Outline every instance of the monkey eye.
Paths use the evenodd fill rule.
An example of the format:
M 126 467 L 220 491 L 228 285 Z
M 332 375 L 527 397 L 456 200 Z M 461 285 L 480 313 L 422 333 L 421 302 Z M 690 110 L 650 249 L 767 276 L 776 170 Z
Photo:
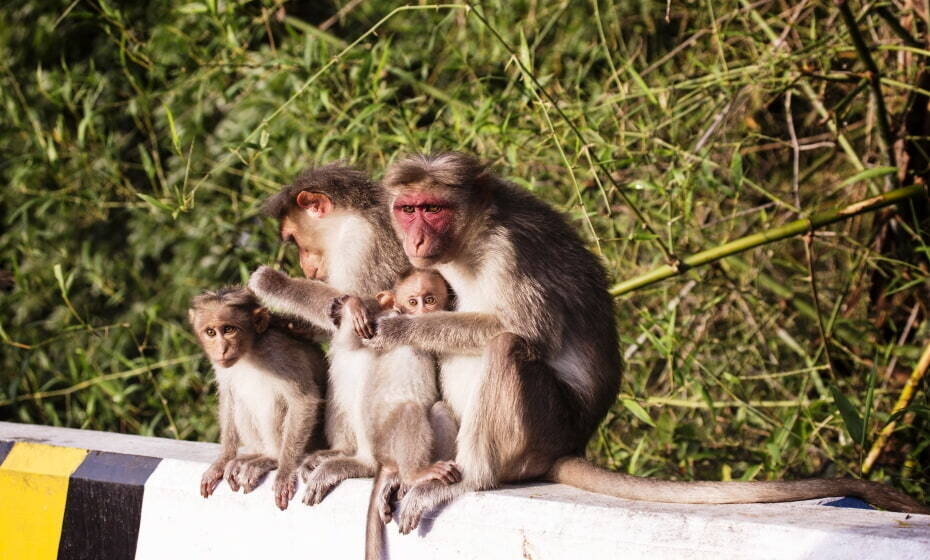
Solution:
M 414 213 L 415 209 L 415 207 L 411 205 L 403 205 L 402 207 L 401 205 L 401 210 L 405 213 L 410 214 Z
M 425 205 L 424 207 L 424 211 L 428 213 L 436 213 L 440 211 L 441 207 L 438 205 Z
M 230 334 L 235 333 L 238 329 L 237 327 L 230 325 L 225 325 L 227 326 L 223 326 L 222 330 L 224 334 Z
M 211 327 L 212 328 L 209 328 L 205 329 L 205 333 L 210 337 L 214 337 L 216 334 L 216 330 Z
M 413 298 L 412 298 L 408 300 L 408 305 L 412 307 L 416 307 L 417 304 L 417 300 Z
M 424 298 L 424 302 L 427 304 L 431 305 L 435 303 L 435 297 L 433 296 L 427 296 Z

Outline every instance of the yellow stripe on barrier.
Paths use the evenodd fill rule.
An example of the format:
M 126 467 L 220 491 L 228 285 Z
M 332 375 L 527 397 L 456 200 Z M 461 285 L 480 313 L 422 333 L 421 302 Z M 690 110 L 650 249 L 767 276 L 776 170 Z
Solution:
M 56 559 L 68 489 L 69 478 L 83 460 L 88 451 L 81 449 L 59 447 L 28 442 L 17 442 L 0 467 L 0 560 L 33 560 Z

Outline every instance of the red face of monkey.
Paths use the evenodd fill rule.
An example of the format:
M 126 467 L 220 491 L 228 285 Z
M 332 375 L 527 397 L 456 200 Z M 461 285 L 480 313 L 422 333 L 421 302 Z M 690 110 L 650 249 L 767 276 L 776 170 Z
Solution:
M 454 208 L 450 201 L 440 196 L 422 191 L 409 191 L 400 193 L 395 199 L 392 206 L 394 220 L 402 234 L 403 247 L 413 266 L 422 267 L 436 263 L 447 251 L 453 227 Z

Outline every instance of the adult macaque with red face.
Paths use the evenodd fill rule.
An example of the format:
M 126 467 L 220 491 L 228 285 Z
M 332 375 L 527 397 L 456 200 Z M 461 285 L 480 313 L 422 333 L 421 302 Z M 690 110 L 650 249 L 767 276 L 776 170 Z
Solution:
M 455 311 L 440 311 L 418 316 L 403 315 L 379 320 L 372 347 L 413 346 L 440 355 L 442 397 L 451 406 L 460 423 L 455 460 L 463 480 L 451 485 L 433 479 L 414 486 L 402 499 L 398 519 L 402 533 L 411 531 L 423 513 L 465 491 L 490 488 L 505 482 L 542 478 L 624 498 L 681 503 L 735 503 L 795 500 L 838 495 L 857 495 L 880 507 L 910 511 L 929 511 L 911 498 L 884 485 L 858 480 L 808 480 L 788 482 L 669 482 L 630 476 L 599 469 L 581 458 L 587 441 L 617 396 L 621 367 L 613 309 L 603 268 L 561 216 L 531 194 L 495 176 L 473 158 L 462 154 L 448 153 L 430 156 L 416 155 L 396 162 L 383 179 L 394 228 L 410 261 L 417 267 L 435 269 L 445 278 L 457 296 Z

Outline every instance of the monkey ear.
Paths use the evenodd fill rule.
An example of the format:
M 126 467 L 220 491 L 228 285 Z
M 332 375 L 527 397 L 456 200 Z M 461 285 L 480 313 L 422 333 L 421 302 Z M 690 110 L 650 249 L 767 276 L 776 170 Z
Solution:
M 395 297 L 393 292 L 389 291 L 383 291 L 378 293 L 375 297 L 379 303 L 383 310 L 387 310 L 391 309 L 394 305 L 395 301 Z
M 300 191 L 296 197 L 296 204 L 302 209 L 306 211 L 316 218 L 322 218 L 332 211 L 333 205 L 331 199 L 323 193 L 307 191 Z
M 252 315 L 253 317 L 253 323 L 257 333 L 263 333 L 269 326 L 271 318 L 270 312 L 265 307 L 259 307 L 253 311 Z
M 195 317 L 196 315 L 194 309 L 188 309 L 188 318 L 189 322 L 192 327 L 195 326 Z

